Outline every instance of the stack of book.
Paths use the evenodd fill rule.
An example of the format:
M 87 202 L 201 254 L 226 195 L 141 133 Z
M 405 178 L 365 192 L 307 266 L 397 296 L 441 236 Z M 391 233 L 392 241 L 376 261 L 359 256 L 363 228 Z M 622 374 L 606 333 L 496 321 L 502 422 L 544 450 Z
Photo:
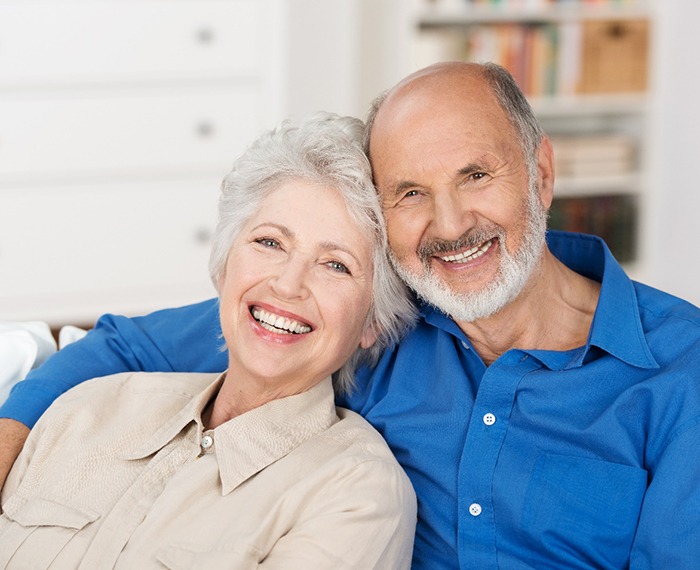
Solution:
M 637 212 L 635 196 L 629 195 L 606 195 L 600 196 L 562 198 L 556 198 L 550 209 L 549 228 L 596 235 L 604 239 L 613 254 L 622 263 L 629 262 L 636 259 L 637 226 Z
M 563 135 L 551 137 L 554 153 L 556 177 L 596 177 L 625 175 L 635 171 L 636 142 L 633 137 L 622 134 L 606 134 L 602 135 Z

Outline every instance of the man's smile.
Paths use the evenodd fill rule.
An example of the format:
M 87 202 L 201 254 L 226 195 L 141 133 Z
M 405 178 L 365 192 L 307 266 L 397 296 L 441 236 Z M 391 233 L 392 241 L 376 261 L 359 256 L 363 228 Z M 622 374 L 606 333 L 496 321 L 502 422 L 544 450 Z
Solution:
M 480 257 L 486 253 L 491 247 L 493 245 L 494 239 L 492 238 L 482 244 L 465 250 L 458 253 L 445 256 L 438 256 L 442 261 L 455 264 L 466 263 Z

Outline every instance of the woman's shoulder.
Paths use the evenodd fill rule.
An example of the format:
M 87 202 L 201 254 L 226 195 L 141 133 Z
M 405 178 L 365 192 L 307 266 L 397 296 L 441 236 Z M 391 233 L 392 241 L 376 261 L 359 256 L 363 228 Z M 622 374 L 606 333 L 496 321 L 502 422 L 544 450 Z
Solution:
M 336 411 L 339 421 L 335 423 L 320 436 L 321 442 L 317 444 L 329 448 L 329 453 L 334 454 L 341 460 L 349 461 L 356 464 L 367 463 L 384 464 L 384 468 L 397 469 L 404 473 L 386 442 L 378 431 L 365 419 L 357 413 L 342 407 L 336 407 Z
M 302 457 L 309 463 L 317 463 L 315 468 L 309 465 L 309 469 L 317 471 L 314 478 L 320 487 L 325 487 L 326 493 L 337 494 L 348 493 L 360 500 L 364 497 L 376 503 L 383 502 L 389 511 L 398 510 L 410 518 L 415 516 L 415 494 L 409 479 L 380 434 L 369 422 L 355 412 L 337 406 L 336 411 L 339 420 L 326 430 L 303 445 Z
M 78 400 L 83 400 L 88 395 L 92 398 L 98 398 L 103 397 L 110 398 L 121 392 L 132 394 L 159 394 L 190 398 L 198 394 L 216 378 L 220 375 L 216 373 L 185 373 L 163 372 L 125 372 L 86 380 L 66 392 L 56 401 L 63 404 Z
M 109 410 L 109 416 L 125 421 L 147 417 L 152 419 L 154 414 L 169 415 L 182 408 L 185 403 L 200 393 L 218 377 L 217 373 L 127 372 L 97 378 L 86 381 L 72 388 L 56 399 L 38 422 L 42 424 L 49 422 L 56 416 L 65 418 L 75 414 L 84 419 L 91 417 L 102 417 L 100 423 L 104 421 L 105 412 Z

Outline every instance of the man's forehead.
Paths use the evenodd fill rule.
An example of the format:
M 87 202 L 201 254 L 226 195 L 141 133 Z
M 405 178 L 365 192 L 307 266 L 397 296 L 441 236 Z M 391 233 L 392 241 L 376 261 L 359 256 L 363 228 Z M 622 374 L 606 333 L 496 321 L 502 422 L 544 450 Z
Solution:
M 370 134 L 370 156 L 374 145 L 401 141 L 409 137 L 419 137 L 426 140 L 437 139 L 450 132 L 477 130 L 486 124 L 505 126 L 509 121 L 498 100 L 486 82 L 478 89 L 473 86 L 465 88 L 459 83 L 453 86 L 444 85 L 439 88 L 431 83 L 423 85 L 409 85 L 389 95 L 377 113 Z

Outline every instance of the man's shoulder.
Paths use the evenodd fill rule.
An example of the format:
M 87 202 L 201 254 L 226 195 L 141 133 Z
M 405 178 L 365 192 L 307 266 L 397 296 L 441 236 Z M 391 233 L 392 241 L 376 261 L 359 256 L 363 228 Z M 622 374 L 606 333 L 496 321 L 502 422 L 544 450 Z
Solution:
M 700 308 L 691 303 L 671 294 L 641 283 L 633 282 L 635 289 L 639 309 L 645 331 L 659 329 L 669 330 L 679 328 L 683 330 L 696 340 L 700 342 Z

